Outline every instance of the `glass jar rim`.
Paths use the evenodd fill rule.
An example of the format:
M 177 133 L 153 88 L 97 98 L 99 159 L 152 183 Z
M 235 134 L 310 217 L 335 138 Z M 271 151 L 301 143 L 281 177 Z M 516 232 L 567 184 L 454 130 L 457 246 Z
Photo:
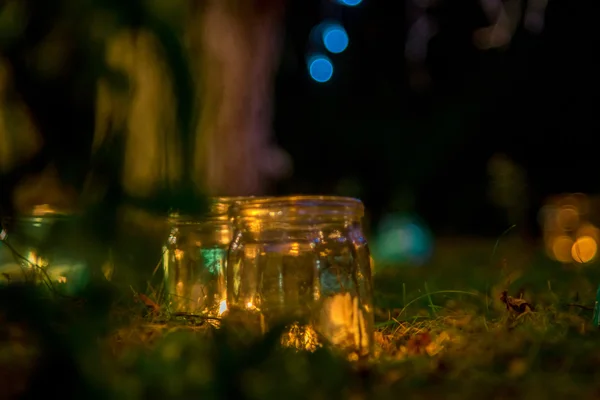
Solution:
M 237 211 L 240 218 L 266 218 L 281 219 L 328 218 L 350 218 L 359 219 L 363 217 L 364 213 L 364 206 L 361 200 L 356 198 L 339 196 L 323 195 L 288 195 L 290 196 L 267 197 L 253 199 L 240 204 Z
M 64 209 L 54 208 L 47 204 L 34 205 L 28 212 L 21 212 L 11 216 L 2 216 L 2 222 L 24 222 L 39 223 L 49 221 L 63 220 L 74 217 L 78 214 L 72 211 L 68 211 Z
M 173 211 L 169 213 L 168 218 L 172 223 L 185 224 L 203 223 L 209 221 L 226 221 L 230 219 L 230 210 L 232 206 L 256 199 L 261 198 L 262 197 L 248 196 L 217 196 L 217 197 L 208 197 L 208 210 L 206 214 L 202 215 L 191 215 L 181 214 L 177 211 Z

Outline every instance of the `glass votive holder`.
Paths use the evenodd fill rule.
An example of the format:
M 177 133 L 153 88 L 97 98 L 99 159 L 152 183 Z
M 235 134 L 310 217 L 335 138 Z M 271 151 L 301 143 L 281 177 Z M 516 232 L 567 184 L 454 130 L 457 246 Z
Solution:
M 164 287 L 166 292 L 166 307 L 171 316 L 187 318 L 208 318 L 211 322 L 217 320 L 227 309 L 227 292 L 225 266 L 229 247 L 233 234 L 232 217 L 229 210 L 233 205 L 244 201 L 247 197 L 220 197 L 209 199 L 209 212 L 202 216 L 187 216 L 173 213 L 168 217 L 169 235 L 163 246 Z
M 40 205 L 35 207 L 28 213 L 3 219 L 0 247 L 0 282 L 5 284 L 27 282 L 45 285 L 62 293 L 73 294 L 84 288 L 90 281 L 92 274 L 88 261 L 84 259 L 80 246 L 76 239 L 81 237 L 76 214 L 55 209 L 47 205 Z
M 238 205 L 234 237 L 229 250 L 227 274 L 229 318 L 256 332 L 263 332 L 283 322 L 292 322 L 282 339 L 285 345 L 310 350 L 327 342 L 347 353 L 351 359 L 363 358 L 371 354 L 373 342 L 373 329 L 372 280 L 369 250 L 362 231 L 361 221 L 364 211 L 363 202 L 351 198 L 327 196 L 287 196 L 251 200 Z

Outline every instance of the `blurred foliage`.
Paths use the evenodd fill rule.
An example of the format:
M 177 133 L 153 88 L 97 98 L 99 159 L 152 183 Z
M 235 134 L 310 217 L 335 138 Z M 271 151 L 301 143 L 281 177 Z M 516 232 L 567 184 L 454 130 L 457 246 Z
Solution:
M 0 51 L 10 70 L 9 98 L 24 103 L 43 145 L 39 152 L 30 160 L 13 168 L 0 177 L 1 194 L 0 209 L 4 217 L 14 213 L 11 196 L 16 186 L 29 174 L 38 174 L 52 166 L 58 172 L 58 187 L 76 189 L 77 200 L 67 202 L 71 208 L 83 213 L 69 232 L 53 231 L 46 236 L 50 242 L 45 246 L 55 246 L 57 241 L 70 244 L 97 276 L 109 253 L 114 254 L 115 262 L 126 276 L 120 281 L 134 283 L 136 277 L 145 282 L 160 255 L 160 233 L 147 227 L 174 208 L 188 214 L 202 214 L 206 209 L 206 201 L 190 176 L 192 168 L 184 168 L 184 177 L 174 185 L 166 182 L 152 196 L 138 197 L 126 193 L 122 184 L 126 140 L 123 132 L 108 132 L 107 139 L 92 153 L 92 139 L 94 135 L 97 86 L 100 80 L 107 81 L 114 92 L 128 92 L 131 88 L 126 73 L 107 64 L 106 50 L 109 40 L 119 31 L 149 31 L 160 43 L 160 54 L 167 66 L 176 99 L 177 132 L 183 150 L 183 165 L 191 166 L 193 157 L 197 102 L 187 52 L 182 41 L 189 3 L 182 1 L 129 1 L 99 0 L 71 1 L 53 0 L 41 3 L 28 0 L 10 0 L 0 4 Z M 51 201 L 57 189 L 52 176 L 49 182 L 32 182 L 28 200 Z M 22 132 L 11 125 L 6 134 L 18 137 Z M 145 218 L 130 218 L 131 213 L 143 213 Z M 118 130 L 109 121 L 109 129 Z
M 598 394 L 598 330 L 591 325 L 591 310 L 595 295 L 592 283 L 600 279 L 597 270 L 589 268 L 575 272 L 534 257 L 522 269 L 508 241 L 498 251 L 498 260 L 509 259 L 501 268 L 489 263 L 489 246 L 472 246 L 460 251 L 466 262 L 444 263 L 416 269 L 379 269 L 376 276 L 378 328 L 374 358 L 367 364 L 348 363 L 334 352 L 325 348 L 312 353 L 298 352 L 280 347 L 281 326 L 259 339 L 225 321 L 219 330 L 209 325 L 190 325 L 162 322 L 149 315 L 145 304 L 134 302 L 134 296 L 120 297 L 109 284 L 91 286 L 78 298 L 50 295 L 45 289 L 26 286 L 9 286 L 0 289 L 0 373 L 6 398 L 35 398 L 54 395 L 63 398 L 229 398 L 252 399 L 300 398 L 320 399 L 409 398 L 557 398 L 568 397 L 595 398 Z M 535 308 L 523 313 L 507 310 L 499 295 L 504 289 L 517 298 L 519 294 Z
M 34 346 L 31 355 L 35 360 L 27 386 L 27 395 L 32 397 L 53 395 L 70 398 L 188 398 L 193 395 L 208 398 L 278 398 L 283 397 L 304 398 L 311 393 L 318 393 L 325 398 L 338 398 L 348 375 L 353 373 L 349 365 L 327 351 L 299 355 L 279 347 L 282 328 L 275 329 L 260 340 L 251 339 L 232 328 L 225 327 L 217 331 L 209 327 L 196 331 L 176 330 L 161 337 L 152 345 L 126 347 L 114 354 L 110 351 L 120 340 L 131 346 L 133 335 L 144 343 L 144 330 L 131 330 L 116 341 L 106 334 L 121 326 L 112 324 L 110 319 L 111 291 L 106 287 L 91 287 L 78 299 L 60 298 L 50 301 L 46 292 L 28 286 L 9 286 L 0 290 L 2 308 L 3 326 L 20 330 L 16 342 L 4 342 L 3 346 Z M 25 378 L 28 371 L 19 370 L 17 376 Z M 128 322 L 135 321 L 135 312 L 130 312 Z M 60 366 L 61 375 L 57 376 L 52 370 Z M 0 369 L 10 368 L 4 359 Z M 9 390 L 19 385 L 11 384 Z M 319 364 L 319 369 L 310 368 Z M 327 370 L 328 376 L 321 376 Z
M 84 181 L 98 184 L 100 180 L 110 182 L 104 194 L 109 204 L 131 202 L 142 208 L 163 213 L 172 207 L 192 212 L 203 211 L 202 202 L 198 202 L 197 188 L 192 183 L 189 168 L 185 168 L 181 184 L 176 187 L 164 187 L 151 199 L 125 199 L 120 182 L 124 148 L 121 134 L 110 134 L 113 139 L 103 143 L 103 147 L 92 157 L 90 145 L 93 137 L 96 85 L 101 78 L 111 83 L 112 90 L 121 91 L 129 87 L 124 71 L 112 69 L 107 63 L 106 54 L 107 41 L 117 32 L 123 30 L 147 30 L 159 41 L 162 56 L 169 70 L 177 103 L 177 131 L 182 143 L 184 165 L 192 165 L 196 100 L 187 52 L 182 42 L 182 32 L 189 4 L 185 2 L 139 1 L 88 0 L 80 2 L 54 0 L 41 4 L 27 0 L 12 0 L 4 3 L 0 11 L 0 31 L 4 32 L 1 52 L 10 66 L 13 74 L 12 90 L 25 103 L 44 142 L 43 150 L 26 166 L 14 169 L 9 175 L 16 176 L 12 180 L 4 176 L 8 184 L 21 178 L 24 172 L 45 167 L 49 163 L 55 164 L 62 181 L 81 189 Z M 66 138 L 77 139 L 65 146 Z M 48 108 L 58 112 L 50 116 Z M 95 181 L 88 178 L 90 174 L 96 177 Z M 105 200 L 96 198 L 96 204 Z

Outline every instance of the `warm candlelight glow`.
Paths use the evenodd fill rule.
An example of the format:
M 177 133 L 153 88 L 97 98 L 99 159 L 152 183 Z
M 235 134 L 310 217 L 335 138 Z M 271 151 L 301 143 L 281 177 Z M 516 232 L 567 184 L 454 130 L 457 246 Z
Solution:
M 220 303 L 219 307 L 218 316 L 220 316 L 225 313 L 228 309 L 226 300 L 222 300 Z
M 307 325 L 302 326 L 296 323 L 294 323 L 287 332 L 283 334 L 281 340 L 282 346 L 294 348 L 299 350 L 314 351 L 322 346 L 317 333 L 311 326 Z
M 37 216 L 41 216 L 52 213 L 55 211 L 47 204 L 42 204 L 44 205 L 38 205 L 34 206 L 32 213 L 32 215 Z
M 292 243 L 289 252 L 289 254 L 293 256 L 297 256 L 298 255 L 300 251 L 300 247 L 299 243 Z
M 30 268 L 38 267 L 43 268 L 47 266 L 49 262 L 40 256 L 34 251 L 29 251 L 27 254 L 27 261 L 29 261 L 27 268 L 32 269 Z
M 367 332 L 364 314 L 367 311 L 359 304 L 359 298 L 347 292 L 338 294 L 326 300 L 322 312 L 322 321 L 320 327 L 320 332 L 333 344 L 342 348 L 357 349 L 359 353 L 368 352 L 369 344 L 369 337 Z

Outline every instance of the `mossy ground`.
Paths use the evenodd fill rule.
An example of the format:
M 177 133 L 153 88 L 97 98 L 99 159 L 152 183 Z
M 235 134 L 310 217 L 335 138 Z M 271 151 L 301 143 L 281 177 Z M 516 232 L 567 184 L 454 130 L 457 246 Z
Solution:
M 143 316 L 146 310 L 143 304 L 133 304 L 119 315 L 106 304 L 108 288 L 95 287 L 81 299 L 47 299 L 29 287 L 4 288 L 0 292 L 0 338 L 2 346 L 0 357 L 2 398 L 22 396 L 59 396 L 63 398 L 233 398 L 266 399 L 396 398 L 433 399 L 599 398 L 600 391 L 600 335 L 591 322 L 596 289 L 600 281 L 598 265 L 565 266 L 550 262 L 539 251 L 524 248 L 519 242 L 508 240 L 492 255 L 494 243 L 463 238 L 441 245 L 430 265 L 419 268 L 388 267 L 377 265 L 375 274 L 377 313 L 376 349 L 373 359 L 366 363 L 350 363 L 324 348 L 313 353 L 297 352 L 279 347 L 280 332 L 275 331 L 261 339 L 254 339 L 237 329 L 225 326 L 218 330 L 206 323 L 195 326 L 152 321 Z M 534 307 L 521 312 L 507 309 L 499 297 L 505 289 L 510 296 L 524 299 Z

